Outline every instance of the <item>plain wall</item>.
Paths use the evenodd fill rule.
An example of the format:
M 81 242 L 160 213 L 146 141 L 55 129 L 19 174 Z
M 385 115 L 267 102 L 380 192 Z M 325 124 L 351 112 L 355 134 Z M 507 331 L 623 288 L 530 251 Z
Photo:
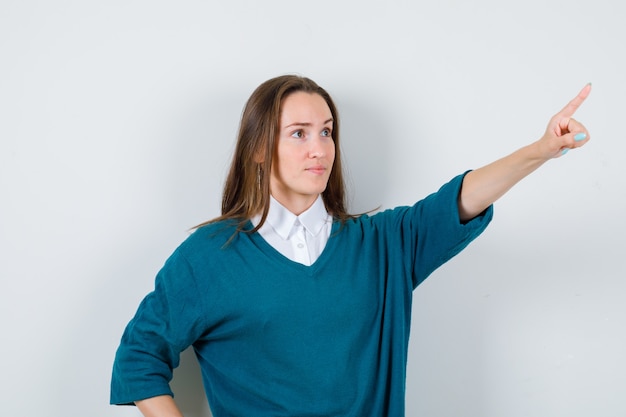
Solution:
M 477 168 L 541 137 L 551 116 L 563 107 L 589 81 L 595 90 L 576 116 L 592 132 L 589 144 L 545 165 L 496 204 L 495 219 L 486 232 L 464 252 L 439 269 L 415 292 L 407 387 L 407 416 L 626 416 L 626 320 L 625 213 L 626 199 L 626 142 L 621 124 L 626 113 L 625 3 L 616 0 L 440 1 L 170 1 L 66 1 L 4 0 L 0 5 L 0 226 L 1 414 L 9 416 L 138 416 L 135 408 L 108 406 L 111 364 L 122 332 L 144 295 L 152 289 L 155 274 L 192 226 L 218 215 L 222 188 L 242 107 L 253 89 L 265 79 L 288 72 L 308 75 L 330 91 L 338 103 L 354 212 L 411 204 L 466 169 Z M 209 415 L 193 356 L 186 351 L 173 383 L 179 403 L 188 417 Z

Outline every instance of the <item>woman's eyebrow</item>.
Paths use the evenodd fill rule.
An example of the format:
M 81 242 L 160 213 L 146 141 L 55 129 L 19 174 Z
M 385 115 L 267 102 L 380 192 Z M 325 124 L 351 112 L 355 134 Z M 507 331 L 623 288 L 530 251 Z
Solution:
M 308 122 L 294 122 L 296 123 L 292 123 L 286 126 L 284 126 L 284 128 L 288 128 L 298 126 L 303 126 L 308 127 L 313 125 L 312 123 Z M 324 125 L 334 121 L 333 117 L 323 122 Z

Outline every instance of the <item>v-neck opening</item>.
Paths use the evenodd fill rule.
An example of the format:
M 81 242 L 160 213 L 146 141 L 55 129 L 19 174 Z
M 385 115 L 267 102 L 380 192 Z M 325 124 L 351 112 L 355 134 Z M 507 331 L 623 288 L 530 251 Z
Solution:
M 326 244 L 319 257 L 310 265 L 306 265 L 292 260 L 284 255 L 270 244 L 257 232 L 249 235 L 251 241 L 256 248 L 264 254 L 269 259 L 288 267 L 305 273 L 309 276 L 313 276 L 316 270 L 320 269 L 330 255 L 332 248 L 335 244 L 336 239 L 335 235 L 338 229 L 340 221 L 334 220 L 331 228 L 330 235 Z M 252 227 L 252 223 L 250 222 L 247 226 Z

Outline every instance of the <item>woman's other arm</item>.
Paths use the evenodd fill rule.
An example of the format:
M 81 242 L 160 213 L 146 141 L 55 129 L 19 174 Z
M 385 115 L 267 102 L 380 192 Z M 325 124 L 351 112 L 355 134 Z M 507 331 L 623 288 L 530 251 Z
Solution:
M 162 395 L 135 402 L 135 404 L 142 414 L 146 417 L 183 417 L 183 415 L 175 403 L 172 397 L 168 395 Z

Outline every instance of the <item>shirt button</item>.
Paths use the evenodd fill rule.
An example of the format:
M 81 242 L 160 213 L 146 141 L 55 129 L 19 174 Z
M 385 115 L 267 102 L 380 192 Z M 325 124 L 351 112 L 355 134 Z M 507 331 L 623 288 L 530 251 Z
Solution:
M 304 248 L 304 244 L 300 243 L 296 246 L 301 249 Z

